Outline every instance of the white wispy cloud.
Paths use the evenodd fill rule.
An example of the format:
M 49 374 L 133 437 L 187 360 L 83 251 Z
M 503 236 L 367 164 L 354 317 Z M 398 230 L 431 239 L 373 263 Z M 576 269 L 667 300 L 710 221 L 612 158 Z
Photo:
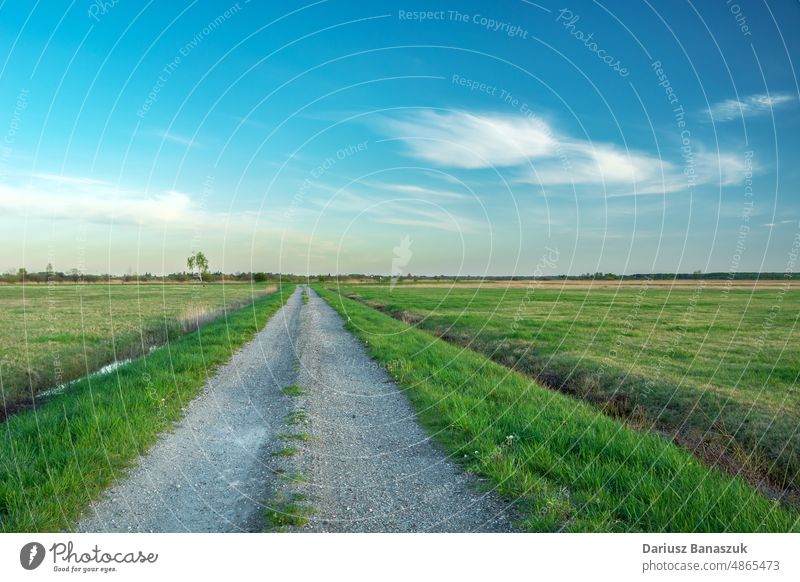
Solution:
M 726 187 L 741 183 L 745 172 L 744 160 L 738 155 L 722 152 L 710 152 L 700 148 L 693 154 L 690 160 L 684 160 L 681 166 L 671 163 L 661 162 L 662 175 L 659 171 L 637 181 L 634 188 L 626 189 L 625 184 L 621 184 L 617 187 L 607 184 L 606 194 L 610 197 L 621 196 L 631 196 L 660 195 L 688 190 L 690 181 L 687 173 L 693 174 L 693 183 L 699 185 Z M 759 167 L 753 162 L 750 166 L 750 171 L 757 172 Z
M 266 123 L 259 121 L 249 117 L 233 116 L 233 118 L 237 124 L 244 125 L 261 130 L 270 129 L 270 126 Z
M 74 176 L 46 173 L 38 173 L 33 175 L 34 178 L 58 185 L 64 185 L 95 186 L 104 184 L 103 181 L 93 178 L 78 176 Z
M 59 182 L 69 185 L 69 191 L 65 193 L 64 188 L 54 190 L 47 183 L 50 179 L 44 178 L 44 184 L 36 183 L 22 187 L 0 184 L 0 212 L 17 214 L 32 217 L 79 220 L 96 223 L 143 224 L 190 224 L 198 210 L 188 195 L 177 191 L 168 191 L 151 195 L 138 194 L 122 190 L 109 194 L 115 189 L 109 184 L 98 181 L 82 181 L 76 178 L 64 180 L 61 176 Z
M 60 221 L 63 225 L 53 230 L 60 232 L 80 223 L 97 235 L 89 238 L 86 251 L 90 264 L 105 265 L 111 245 L 126 239 L 124 234 L 140 230 L 153 236 L 143 236 L 134 252 L 151 256 L 151 265 L 158 265 L 164 254 L 164 249 L 172 249 L 178 257 L 196 240 L 211 255 L 217 254 L 213 263 L 226 270 L 257 268 L 277 271 L 282 264 L 307 265 L 312 260 L 310 269 L 327 270 L 339 251 L 338 233 L 310 232 L 305 222 L 293 225 L 288 223 L 281 209 L 273 207 L 262 212 L 249 209 L 219 211 L 201 204 L 198 197 L 188 193 L 171 190 L 154 192 L 125 188 L 111 182 L 89 177 L 48 174 L 38 174 L 0 184 L 0 232 L 7 234 L 26 219 L 35 224 L 45 221 Z M 37 258 L 30 258 L 43 264 L 51 260 L 44 249 Z M 102 236 L 105 227 L 114 225 L 115 237 Z M 231 266 L 226 268 L 220 248 L 224 249 Z M 168 270 L 184 268 L 180 262 L 164 268 Z M 159 266 L 142 267 L 159 272 Z M 102 271 L 108 266 L 91 267 Z M 266 248 L 269 252 L 253 251 Z M 45 240 L 44 235 L 36 240 Z
M 436 203 L 421 205 L 417 196 L 411 197 L 407 200 L 382 198 L 371 195 L 363 195 L 340 189 L 333 198 L 310 198 L 307 203 L 317 208 L 316 216 L 323 216 L 328 212 L 344 213 L 349 216 L 367 215 L 372 222 L 395 225 L 414 226 L 450 232 L 479 232 L 487 226 L 481 222 L 454 211 L 446 209 L 443 205 Z
M 28 180 L 0 184 L 0 213 L 4 216 L 22 216 L 30 218 L 61 220 L 102 224 L 129 225 L 191 231 L 210 229 L 224 232 L 227 223 L 234 223 L 239 230 L 246 231 L 258 228 L 273 218 L 248 210 L 239 210 L 225 213 L 212 210 L 199 203 L 192 194 L 175 190 L 153 191 L 148 192 L 124 187 L 105 180 L 89 177 L 41 173 L 32 175 Z
M 668 175 L 674 171 L 674 166 L 670 163 L 642 153 L 621 150 L 608 144 L 594 144 L 575 142 L 566 142 L 562 147 L 564 155 L 557 159 L 548 159 L 532 161 L 528 182 L 544 185 L 594 184 L 601 185 L 628 185 L 649 183 L 660 178 L 662 174 Z
M 172 132 L 164 130 L 159 130 L 158 135 L 161 139 L 180 145 L 187 147 L 194 147 L 200 145 L 197 141 L 191 138 Z
M 113 183 L 95 178 L 41 173 L 35 175 L 24 184 L 0 184 L 0 215 L 83 222 L 105 225 L 129 225 L 146 228 L 167 229 L 172 232 L 249 233 L 260 238 L 267 237 L 295 250 L 314 246 L 317 252 L 331 252 L 334 244 L 323 236 L 310 236 L 304 232 L 304 225 L 312 224 L 327 212 L 343 212 L 348 218 L 364 212 L 373 223 L 412 226 L 451 232 L 476 232 L 486 227 L 477 221 L 444 207 L 461 201 L 458 193 L 400 184 L 384 184 L 384 196 L 376 196 L 373 191 L 362 195 L 320 184 L 316 185 L 317 190 L 335 192 L 329 199 L 309 199 L 301 213 L 293 213 L 296 224 L 287 226 L 285 209 L 274 207 L 268 212 L 260 213 L 245 209 L 228 212 L 213 211 L 202 205 L 190 194 L 177 191 L 146 192 L 123 188 Z M 391 192 L 404 192 L 408 199 L 391 196 Z
M 446 211 L 441 208 L 421 208 L 407 205 L 401 202 L 386 204 L 383 212 L 376 215 L 374 219 L 378 223 L 395 225 L 414 226 L 429 229 L 433 229 L 451 232 L 470 233 L 479 232 L 482 225 L 479 221 Z
M 799 220 L 779 220 L 781 221 L 766 223 L 762 225 L 768 228 L 773 228 L 779 225 L 784 224 L 800 224 Z
M 467 200 L 471 198 L 463 193 L 447 190 L 436 189 L 412 184 L 379 183 L 369 183 L 365 185 L 376 187 L 391 192 L 424 198 L 434 198 L 454 200 Z
M 795 100 L 791 95 L 785 94 L 754 94 L 741 99 L 728 99 L 711 105 L 705 112 L 716 122 L 724 122 L 733 120 L 742 117 L 750 117 L 765 114 L 777 107 L 786 104 Z
M 579 139 L 560 134 L 539 118 L 493 114 L 478 114 L 461 111 L 441 112 L 423 110 L 399 119 L 383 120 L 382 129 L 405 144 L 410 155 L 435 165 L 463 169 L 480 169 L 496 167 L 517 167 L 524 173 L 519 182 L 548 186 L 571 185 L 598 185 L 609 195 L 660 194 L 686 189 L 689 180 L 686 174 L 694 171 L 696 184 L 716 184 L 725 186 L 741 182 L 743 175 L 743 162 L 739 157 L 725 152 L 710 153 L 697 144 L 690 160 L 672 162 L 644 152 L 620 148 L 612 144 Z
M 382 126 L 394 137 L 403 141 L 413 156 L 438 165 L 461 168 L 484 168 L 494 166 L 513 166 L 521 164 L 530 159 L 551 155 L 556 143 L 546 124 L 536 119 L 497 115 L 478 115 L 463 111 L 443 112 L 424 110 L 410 116 L 382 120 Z

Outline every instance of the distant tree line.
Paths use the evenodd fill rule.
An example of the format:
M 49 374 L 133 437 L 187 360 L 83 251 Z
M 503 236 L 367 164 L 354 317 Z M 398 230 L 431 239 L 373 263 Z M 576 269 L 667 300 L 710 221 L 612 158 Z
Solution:
M 548 277 L 554 279 L 583 279 L 587 280 L 598 279 L 641 280 L 647 279 L 656 280 L 724 280 L 728 279 L 737 280 L 776 279 L 800 279 L 800 273 L 766 272 L 738 272 L 734 273 L 726 272 L 715 272 L 705 273 L 697 271 L 691 273 L 664 273 L 619 275 L 612 273 L 588 273 L 576 276 L 568 276 L 564 275 Z
M 102 274 L 83 273 L 77 269 L 71 269 L 67 271 L 46 271 L 30 272 L 22 267 L 18 269 L 10 269 L 0 276 L 0 283 L 34 283 L 38 284 L 57 283 L 131 283 L 170 282 L 176 283 L 223 282 L 252 282 L 256 283 L 283 282 L 305 282 L 310 279 L 304 276 L 266 272 L 246 272 L 224 273 L 219 271 L 215 272 L 204 272 L 201 279 L 196 272 L 186 271 L 171 273 L 163 276 L 150 273 Z
M 417 275 L 409 274 L 397 277 L 385 275 L 355 273 L 343 274 L 321 274 L 308 276 L 267 272 L 244 272 L 224 273 L 220 271 L 209 272 L 194 264 L 190 270 L 161 275 L 149 273 L 101 274 L 84 273 L 75 268 L 65 271 L 56 271 L 49 266 L 44 271 L 30 272 L 26 268 L 10 269 L 0 276 L 0 283 L 128 283 L 169 282 L 177 283 L 250 282 L 256 283 L 285 282 L 333 282 L 340 281 L 374 283 L 426 281 L 452 281 L 457 280 L 472 281 L 489 280 L 502 281 L 529 280 L 535 277 L 523 275 L 495 276 L 443 275 Z M 763 273 L 751 272 L 729 273 L 725 272 L 663 273 L 621 275 L 613 273 L 596 272 L 577 275 L 553 275 L 536 277 L 541 280 L 723 280 L 787 279 L 800 280 L 800 273 L 767 272 Z

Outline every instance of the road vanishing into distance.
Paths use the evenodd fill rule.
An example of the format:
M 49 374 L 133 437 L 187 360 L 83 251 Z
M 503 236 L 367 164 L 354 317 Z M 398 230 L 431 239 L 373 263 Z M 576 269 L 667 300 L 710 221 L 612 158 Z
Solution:
M 370 359 L 363 345 L 345 329 L 341 317 L 311 289 L 299 287 L 259 334 L 210 378 L 200 396 L 186 405 L 186 415 L 87 509 L 75 529 L 87 532 L 216 532 L 269 531 L 278 523 L 290 531 L 370 532 L 452 531 L 456 532 L 511 531 L 511 509 L 490 493 L 482 492 L 477 477 L 463 474 L 418 424 L 410 402 L 387 372 Z M 302 512 L 302 522 L 291 515 Z

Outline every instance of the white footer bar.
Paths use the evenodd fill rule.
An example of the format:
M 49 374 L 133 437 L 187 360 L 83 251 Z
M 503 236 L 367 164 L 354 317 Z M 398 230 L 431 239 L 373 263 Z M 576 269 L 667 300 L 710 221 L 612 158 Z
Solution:
M 582 577 L 588 580 L 746 580 L 800 580 L 800 534 L 310 534 L 0 534 L 0 580 L 186 580 L 188 576 L 227 580 L 321 580 L 336 579 L 380 581 L 385 580 L 545 580 Z

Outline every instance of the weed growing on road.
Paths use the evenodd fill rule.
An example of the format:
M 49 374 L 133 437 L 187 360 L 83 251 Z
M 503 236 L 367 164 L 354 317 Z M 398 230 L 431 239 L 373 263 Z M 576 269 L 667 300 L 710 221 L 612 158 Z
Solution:
M 307 504 L 303 495 L 295 493 L 287 496 L 280 496 L 276 499 L 268 503 L 268 508 L 264 514 L 268 530 L 275 531 L 282 531 L 289 527 L 301 527 L 307 524 L 311 515 L 314 513 L 314 508 Z
M 296 426 L 301 425 L 306 423 L 308 419 L 306 411 L 303 409 L 299 409 L 295 411 L 288 415 L 287 419 L 287 423 L 291 425 Z
M 280 457 L 289 457 L 293 456 L 299 452 L 300 452 L 300 448 L 295 446 L 289 446 L 282 448 L 277 451 L 273 453 L 273 456 Z
M 303 484 L 309 481 L 308 477 L 302 473 L 298 471 L 292 473 L 281 475 L 280 479 L 286 482 L 296 484 Z
M 296 441 L 303 442 L 307 442 L 311 440 L 311 436 L 306 433 L 282 433 L 281 433 L 278 438 L 286 442 Z
M 287 386 L 282 389 L 282 390 L 287 396 L 296 397 L 302 396 L 305 393 L 302 387 L 295 385 Z

